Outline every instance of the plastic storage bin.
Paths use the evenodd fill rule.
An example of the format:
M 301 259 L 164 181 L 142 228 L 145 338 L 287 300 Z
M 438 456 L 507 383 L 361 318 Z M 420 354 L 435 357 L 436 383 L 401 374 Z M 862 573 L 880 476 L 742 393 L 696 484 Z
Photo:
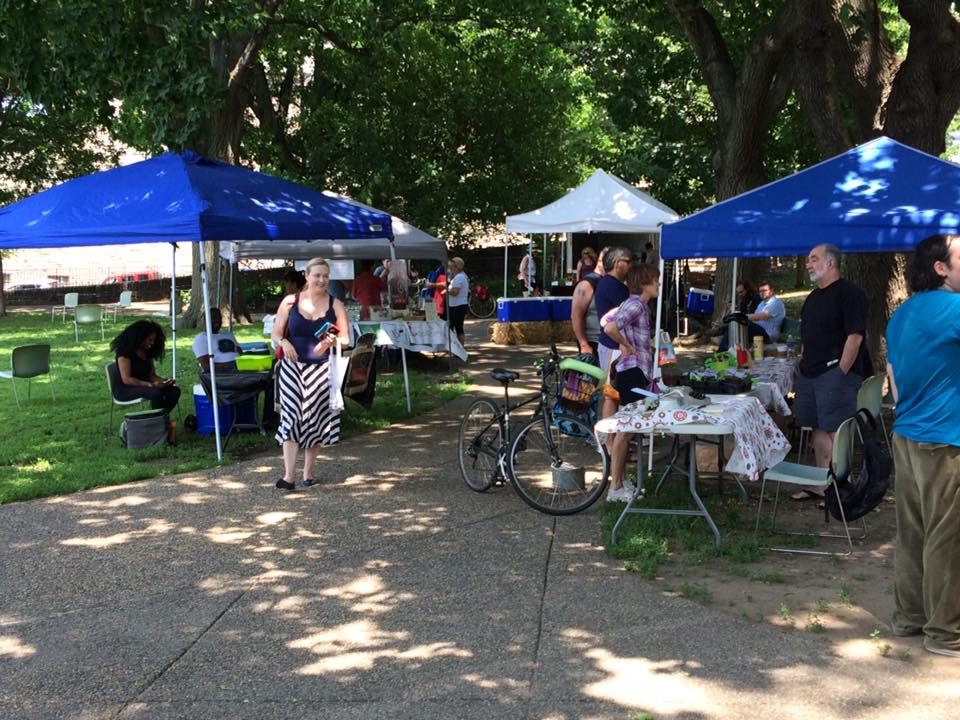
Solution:
M 244 354 L 237 357 L 235 362 L 238 371 L 269 371 L 272 365 L 273 357 L 269 355 L 248 355 Z
M 220 405 L 219 414 L 221 435 L 225 435 L 232 427 L 235 422 L 242 424 L 256 424 L 256 412 L 253 398 L 245 402 L 235 405 Z M 205 395 L 202 385 L 196 383 L 193 388 L 195 411 L 197 422 L 197 433 L 203 436 L 208 436 L 214 433 L 214 419 L 211 402 Z
M 691 287 L 688 292 L 686 310 L 689 314 L 708 315 L 712 315 L 714 310 L 714 292 L 710 290 L 700 289 Z

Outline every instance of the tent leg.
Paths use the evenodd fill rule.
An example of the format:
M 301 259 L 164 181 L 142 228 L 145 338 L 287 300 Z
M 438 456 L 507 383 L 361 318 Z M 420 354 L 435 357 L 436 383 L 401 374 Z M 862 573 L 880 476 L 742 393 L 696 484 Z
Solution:
M 504 246 L 504 260 L 503 279 L 504 281 L 503 298 L 508 298 L 508 278 L 509 248 L 509 235 L 505 231 Z
M 737 312 L 736 300 L 737 300 L 736 294 L 738 267 L 738 258 L 734 256 L 733 261 L 731 297 L 731 305 L 730 312 Z
M 405 348 L 401 347 L 401 354 L 403 371 L 408 415 L 412 415 L 412 407 L 407 364 L 406 352 Z
M 212 358 L 214 353 L 212 343 L 209 285 L 209 280 L 206 266 L 204 241 L 200 240 L 199 245 L 199 250 L 201 258 L 200 264 L 204 305 L 205 329 L 207 341 L 207 351 Z M 217 457 L 218 463 L 222 462 L 223 451 L 218 400 L 217 396 L 216 373 L 215 363 L 210 362 L 211 390 L 212 397 L 210 399 L 213 412 Z
M 227 304 L 229 308 L 229 327 L 232 333 L 233 328 L 234 310 L 234 302 L 233 298 L 234 288 L 234 279 L 235 265 L 232 259 L 229 264 L 229 270 L 228 299 Z
M 177 357 L 176 352 L 177 348 L 176 295 L 176 253 L 177 247 L 175 243 L 171 243 L 172 251 L 171 300 L 170 301 L 171 324 L 172 346 L 172 366 L 171 375 L 173 379 L 176 379 L 176 371 Z

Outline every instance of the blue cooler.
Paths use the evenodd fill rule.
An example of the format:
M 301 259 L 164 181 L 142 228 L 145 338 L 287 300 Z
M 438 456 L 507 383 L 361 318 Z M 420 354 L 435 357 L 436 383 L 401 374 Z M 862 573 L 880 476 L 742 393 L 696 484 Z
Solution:
M 711 316 L 714 311 L 714 291 L 695 288 L 690 288 L 688 292 L 686 308 L 687 313 L 691 314 Z
M 505 299 L 501 298 L 497 302 L 497 322 L 527 322 L 550 321 L 550 300 L 543 298 L 525 298 Z
M 235 422 L 242 424 L 256 424 L 256 418 L 255 399 L 250 400 L 234 405 L 221 405 L 219 409 L 219 417 L 221 434 L 226 435 L 232 427 Z M 196 383 L 193 388 L 195 411 L 197 422 L 197 433 L 203 436 L 215 434 L 214 419 L 211 402 L 205 394 L 202 385 Z
M 572 307 L 572 298 L 550 298 L 549 304 L 550 314 L 550 320 L 555 321 L 568 321 L 571 319 Z

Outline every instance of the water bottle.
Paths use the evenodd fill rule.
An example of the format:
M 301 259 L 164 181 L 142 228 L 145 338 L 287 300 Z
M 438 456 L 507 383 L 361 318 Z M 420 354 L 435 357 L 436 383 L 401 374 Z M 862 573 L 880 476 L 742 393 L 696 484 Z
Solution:
M 787 338 L 787 357 L 791 358 L 795 356 L 795 343 L 794 338 L 791 333 Z

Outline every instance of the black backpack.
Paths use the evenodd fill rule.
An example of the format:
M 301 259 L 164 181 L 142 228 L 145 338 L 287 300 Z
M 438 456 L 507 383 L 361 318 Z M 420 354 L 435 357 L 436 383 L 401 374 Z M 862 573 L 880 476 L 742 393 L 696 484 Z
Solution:
M 868 409 L 860 408 L 855 417 L 862 439 L 863 462 L 860 472 L 855 476 L 849 472 L 846 478 L 835 478 L 834 481 L 839 490 L 840 502 L 832 487 L 828 488 L 825 499 L 826 512 L 838 520 L 845 518 L 848 522 L 859 519 L 875 508 L 882 500 L 889 486 L 892 467 L 892 460 L 886 448 L 878 439 L 876 421 Z M 842 515 L 840 509 L 842 503 Z

